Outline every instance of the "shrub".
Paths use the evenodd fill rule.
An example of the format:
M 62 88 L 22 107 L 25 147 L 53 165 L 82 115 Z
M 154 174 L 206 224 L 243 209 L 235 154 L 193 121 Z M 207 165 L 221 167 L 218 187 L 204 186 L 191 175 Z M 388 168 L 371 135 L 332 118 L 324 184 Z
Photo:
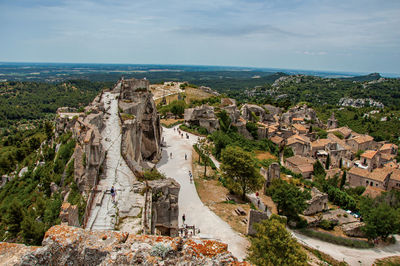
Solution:
M 323 229 L 326 230 L 332 230 L 334 227 L 335 226 L 334 223 L 328 220 L 322 220 L 319 224 L 318 226 Z
M 309 229 L 300 229 L 299 232 L 307 236 L 315 238 L 331 243 L 339 245 L 357 248 L 368 248 L 373 247 L 371 246 L 373 245 L 366 241 L 355 239 L 341 237 L 335 236 L 331 234 L 317 231 Z
M 163 258 L 165 258 L 170 251 L 172 250 L 171 246 L 167 245 L 165 245 L 162 243 L 158 243 L 152 247 L 151 252 L 150 252 L 152 256 L 157 256 Z

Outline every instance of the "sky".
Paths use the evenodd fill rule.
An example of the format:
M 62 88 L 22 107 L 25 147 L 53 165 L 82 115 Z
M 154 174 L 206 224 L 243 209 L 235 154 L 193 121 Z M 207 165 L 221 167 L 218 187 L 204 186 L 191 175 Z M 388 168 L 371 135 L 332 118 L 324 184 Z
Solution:
M 400 0 L 394 0 L 240 0 L 39 0 L 0 0 L 0 62 L 50 62 L 95 63 L 164 64 L 239 66 L 362 72 L 400 73 Z

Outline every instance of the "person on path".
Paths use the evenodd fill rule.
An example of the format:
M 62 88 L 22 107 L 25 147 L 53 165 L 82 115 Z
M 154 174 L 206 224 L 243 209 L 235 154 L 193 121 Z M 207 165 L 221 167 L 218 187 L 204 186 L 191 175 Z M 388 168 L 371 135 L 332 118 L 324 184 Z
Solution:
M 185 223 L 185 218 L 186 218 L 184 213 L 182 216 L 183 226 Z
M 114 186 L 112 186 L 110 191 L 111 193 L 112 198 L 112 202 L 115 203 L 115 191 Z
M 170 158 L 172 158 L 172 151 L 170 154 Z
M 187 154 L 185 152 L 185 160 L 187 160 Z

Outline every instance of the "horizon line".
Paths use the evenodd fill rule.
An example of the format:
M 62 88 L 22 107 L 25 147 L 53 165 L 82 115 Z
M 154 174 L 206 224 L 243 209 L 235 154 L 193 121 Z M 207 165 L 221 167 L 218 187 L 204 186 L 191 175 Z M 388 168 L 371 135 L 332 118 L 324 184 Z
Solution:
M 275 70 L 278 72 L 285 72 L 280 70 L 293 71 L 302 72 L 300 71 L 315 72 L 337 74 L 349 74 L 353 75 L 355 74 L 362 75 L 366 75 L 370 74 L 377 73 L 384 77 L 385 74 L 394 77 L 400 77 L 400 73 L 379 72 L 377 71 L 369 72 L 365 72 L 342 70 L 325 70 L 305 69 L 293 68 L 271 67 L 244 66 L 230 65 L 219 65 L 197 64 L 181 64 L 143 63 L 105 63 L 83 62 L 49 62 L 17 61 L 0 61 L 0 65 L 9 63 L 10 64 L 66 64 L 89 65 L 122 65 L 151 66 L 178 66 L 189 67 L 193 66 L 206 67 L 233 68 L 243 68 L 254 69 Z

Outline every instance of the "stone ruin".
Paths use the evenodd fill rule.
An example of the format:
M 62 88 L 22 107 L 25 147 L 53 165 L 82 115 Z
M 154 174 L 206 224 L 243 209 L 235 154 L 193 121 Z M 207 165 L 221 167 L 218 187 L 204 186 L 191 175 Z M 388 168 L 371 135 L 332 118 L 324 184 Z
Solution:
M 261 222 L 261 221 L 269 219 L 268 213 L 266 212 L 264 212 L 250 209 L 249 213 L 247 227 L 246 234 L 252 236 L 254 236 L 256 233 L 256 229 L 254 228 L 254 224 Z
M 219 129 L 219 121 L 216 116 L 214 112 L 214 107 L 213 107 L 206 105 L 201 105 L 203 106 L 198 106 L 194 108 L 191 108 L 185 109 L 184 116 L 185 124 L 188 126 L 200 126 L 206 128 L 209 133 L 211 133 Z
M 332 114 L 330 118 L 328 119 L 327 124 L 327 128 L 330 129 L 338 128 L 338 121 L 335 117 L 334 112 L 332 112 Z
M 232 265 L 239 262 L 227 249 L 227 244 L 212 240 L 199 240 L 156 236 L 140 235 L 136 235 L 123 232 L 109 231 L 91 231 L 63 225 L 57 225 L 50 228 L 46 233 L 41 246 L 27 246 L 20 244 L 0 242 L 0 260 L 2 264 L 7 265 L 117 265 Z M 242 265 L 250 265 L 246 263 Z
M 149 168 L 145 161 L 151 161 L 155 163 L 161 156 L 161 133 L 162 129 L 160 124 L 160 120 L 153 97 L 149 89 L 149 80 L 142 80 L 131 79 L 127 80 L 122 80 L 121 89 L 118 105 L 120 112 L 122 127 L 122 137 L 121 146 L 122 154 L 128 165 L 135 174 L 144 168 Z
M 258 122 L 254 120 L 254 115 L 258 117 L 260 122 L 263 122 L 266 115 L 266 111 L 261 107 L 257 105 L 251 104 L 244 104 L 241 109 L 242 116 L 245 120 L 254 122 Z
M 279 163 L 274 162 L 269 166 L 267 170 L 262 167 L 261 166 L 260 173 L 264 178 L 265 180 L 264 187 L 264 191 L 270 186 L 271 182 L 275 179 L 280 179 L 280 167 Z
M 180 189 L 180 185 L 173 179 L 170 178 L 166 179 L 147 182 L 151 188 L 151 202 L 152 206 L 151 219 L 151 234 L 157 234 L 166 235 L 174 237 L 178 236 L 178 231 L 179 227 L 178 225 L 179 213 L 178 198 Z
M 320 192 L 317 188 L 313 187 L 311 191 L 311 194 L 312 198 L 306 202 L 308 206 L 304 212 L 303 211 L 304 215 L 311 215 L 324 211 L 328 209 L 327 202 L 328 204 L 328 195 L 325 193 Z
M 313 123 L 322 127 L 322 125 L 316 114 L 315 110 L 311 108 L 306 105 L 300 105 L 302 106 L 297 106 L 290 109 L 285 113 L 281 115 L 281 122 L 284 124 L 288 125 L 292 125 L 294 117 L 295 118 L 302 118 L 309 121 L 315 122 Z

